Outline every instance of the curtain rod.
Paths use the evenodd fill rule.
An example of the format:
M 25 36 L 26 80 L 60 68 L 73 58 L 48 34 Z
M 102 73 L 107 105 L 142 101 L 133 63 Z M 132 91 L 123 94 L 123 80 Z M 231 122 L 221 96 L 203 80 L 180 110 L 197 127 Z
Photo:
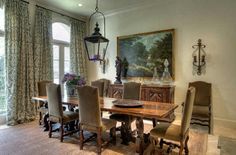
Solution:
M 81 22 L 86 23 L 85 21 L 75 18 L 72 17 L 58 12 L 47 8 L 43 7 L 39 5 L 36 5 L 36 7 L 39 7 L 50 11 L 58 14 L 62 16 L 65 16 L 76 20 L 81 21 Z

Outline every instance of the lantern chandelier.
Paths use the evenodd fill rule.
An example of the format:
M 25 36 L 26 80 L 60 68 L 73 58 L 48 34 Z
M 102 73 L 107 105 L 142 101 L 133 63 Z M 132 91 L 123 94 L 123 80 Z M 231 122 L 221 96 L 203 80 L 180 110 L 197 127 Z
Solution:
M 107 49 L 109 42 L 110 41 L 106 38 L 105 37 L 105 17 L 103 13 L 99 11 L 98 4 L 98 0 L 96 0 L 96 3 L 95 12 L 90 15 L 89 20 L 89 24 L 90 26 L 90 22 L 93 15 L 98 14 L 102 15 L 104 24 L 104 36 L 102 36 L 101 32 L 100 34 L 100 30 L 98 22 L 97 21 L 95 25 L 94 32 L 91 36 L 86 36 L 84 39 L 85 48 L 87 53 L 88 59 L 90 61 L 100 61 L 100 62 L 105 60 L 105 57 Z

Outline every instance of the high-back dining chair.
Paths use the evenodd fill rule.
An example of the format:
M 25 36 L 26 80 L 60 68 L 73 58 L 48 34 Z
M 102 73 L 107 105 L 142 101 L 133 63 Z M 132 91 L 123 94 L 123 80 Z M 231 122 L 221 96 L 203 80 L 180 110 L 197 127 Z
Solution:
M 43 124 L 42 123 L 43 117 L 43 115 L 47 113 L 48 111 L 47 103 L 40 101 L 39 102 L 37 106 L 37 109 L 39 113 L 39 125 Z M 52 83 L 52 81 L 43 80 L 45 81 L 41 81 L 37 82 L 38 92 L 38 96 L 45 96 L 47 95 L 46 90 L 46 85 L 50 83 Z
M 155 147 L 156 143 L 155 141 L 159 141 L 160 138 L 160 148 L 162 148 L 164 142 L 165 143 L 166 143 L 163 139 L 179 142 L 181 144 L 180 145 L 169 142 L 168 144 L 173 148 L 178 147 L 179 149 L 179 155 L 181 155 L 184 148 L 187 155 L 189 151 L 188 149 L 189 131 L 190 123 L 193 109 L 193 105 L 195 97 L 195 88 L 193 87 L 189 87 L 187 93 L 186 98 L 184 106 L 182 118 L 181 125 L 177 125 L 172 123 L 162 122 L 164 123 L 159 124 L 154 128 L 150 131 L 150 139 L 154 139 L 154 141 L 152 143 Z M 168 154 L 170 150 L 168 148 Z
M 79 113 L 77 112 L 67 111 L 63 111 L 62 103 L 62 99 L 60 85 L 58 85 L 53 83 L 46 85 L 48 101 L 49 117 L 49 138 L 51 138 L 52 134 L 52 122 L 56 122 L 60 123 L 60 139 L 61 143 L 63 141 L 63 137 L 79 131 L 78 123 L 79 119 Z M 65 133 L 64 130 L 64 126 L 67 122 L 68 123 L 72 121 L 76 121 L 77 128 L 75 130 Z
M 108 92 L 111 81 L 109 79 L 101 78 L 103 79 L 99 79 L 92 82 L 98 82 L 96 81 L 103 82 L 104 82 L 103 91 L 102 89 L 103 95 L 103 97 L 107 97 L 108 96 Z M 100 90 L 99 95 L 101 92 Z
M 99 96 L 102 97 L 104 96 L 104 82 L 99 80 L 95 80 L 97 81 L 92 81 L 91 84 L 91 86 L 97 87 L 98 88 Z
M 83 147 L 83 143 L 85 142 L 83 132 L 84 130 L 89 131 L 95 133 L 97 133 L 97 148 L 98 154 L 101 154 L 102 141 L 101 137 L 103 132 L 107 130 L 110 130 L 110 134 L 112 137 L 114 144 L 116 140 L 115 126 L 116 128 L 116 121 L 109 119 L 101 118 L 100 102 L 98 92 L 98 88 L 90 86 L 84 86 L 78 88 L 79 100 L 79 105 L 80 113 L 79 111 L 80 117 L 80 128 L 81 126 L 80 135 L 80 148 L 82 151 Z
M 106 97 L 108 96 L 108 92 L 111 81 L 109 79 L 103 78 L 98 80 L 104 82 L 104 91 L 102 92 L 104 92 L 103 96 Z
M 208 126 L 208 133 L 211 133 L 211 125 L 212 127 L 211 120 L 211 103 L 211 83 L 209 83 L 202 81 L 194 81 L 196 82 L 191 82 L 189 83 L 189 87 L 193 86 L 196 90 L 195 100 L 194 101 L 193 111 L 191 120 L 191 124 L 196 124 L 204 126 Z
M 122 144 L 124 144 L 128 145 L 128 142 L 131 141 L 131 132 L 132 132 L 131 128 L 131 124 L 135 119 L 134 117 L 129 115 L 124 114 L 120 114 L 116 113 L 110 115 L 110 119 L 113 119 L 117 121 L 121 122 L 121 130 Z M 126 82 L 128 83 L 124 83 L 123 90 L 123 99 L 129 99 L 136 100 L 140 100 L 141 85 L 140 83 L 132 82 Z

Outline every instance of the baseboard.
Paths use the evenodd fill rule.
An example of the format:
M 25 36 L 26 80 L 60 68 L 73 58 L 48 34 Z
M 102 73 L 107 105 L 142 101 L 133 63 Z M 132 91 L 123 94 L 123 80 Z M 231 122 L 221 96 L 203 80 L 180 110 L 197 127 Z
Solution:
M 4 114 L 0 114 L 0 125 L 2 125 L 6 124 L 6 115 Z
M 223 118 L 218 117 L 214 117 L 213 126 L 224 126 L 230 128 L 235 128 L 236 130 L 236 120 L 225 119 Z M 180 113 L 176 112 L 175 114 L 177 118 L 181 119 L 182 113 Z
M 214 126 L 223 126 L 231 128 L 235 128 L 236 130 L 236 120 L 232 120 L 216 117 L 214 117 Z

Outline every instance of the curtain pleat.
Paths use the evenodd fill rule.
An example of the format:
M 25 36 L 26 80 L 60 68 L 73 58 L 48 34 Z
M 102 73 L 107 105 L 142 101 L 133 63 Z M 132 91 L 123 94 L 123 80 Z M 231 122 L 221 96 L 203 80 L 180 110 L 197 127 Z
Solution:
M 23 2 L 19 0 L 7 0 L 5 3 L 5 50 L 6 80 L 6 84 L 7 106 L 7 125 L 13 125 L 29 121 L 35 119 L 35 106 L 31 102 L 31 98 L 34 94 L 34 90 L 33 67 L 33 61 L 32 46 L 30 30 L 29 14 L 28 9 L 28 4 Z
M 35 16 L 35 22 L 34 41 L 34 63 L 35 81 L 35 85 L 38 81 L 47 80 L 53 80 L 53 56 L 52 29 L 52 15 L 51 11 L 38 7 L 36 7 Z
M 71 65 L 70 63 L 71 68 L 71 72 L 82 76 L 84 77 L 86 81 L 88 80 L 87 75 L 86 56 L 83 40 L 84 36 L 85 38 L 86 30 L 86 24 L 83 22 L 73 19 L 71 19 L 71 33 L 70 38 L 71 36 L 70 49 L 70 59 Z

